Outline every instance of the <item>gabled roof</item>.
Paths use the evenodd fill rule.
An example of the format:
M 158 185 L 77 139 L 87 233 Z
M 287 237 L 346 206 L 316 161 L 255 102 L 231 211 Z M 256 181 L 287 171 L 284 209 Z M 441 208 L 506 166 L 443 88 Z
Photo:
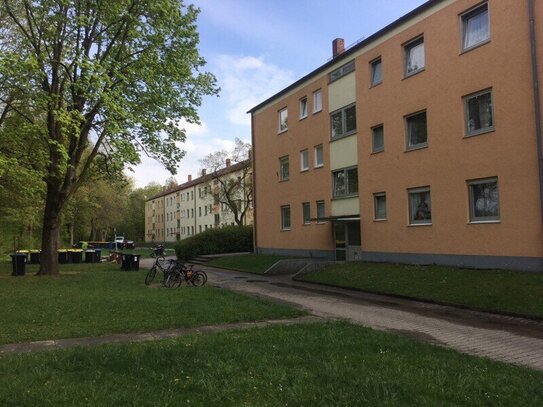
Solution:
M 253 113 L 268 104 L 281 97 L 310 79 L 328 69 L 340 61 L 348 59 L 359 50 L 384 36 L 399 26 L 412 19 L 445 0 L 429 0 L 410 12 L 406 14 L 372 35 L 366 38 L 308 74 L 259 104 L 246 113 Z
M 214 178 L 238 171 L 245 168 L 251 164 L 251 160 L 247 159 L 223 168 L 213 173 L 204 175 L 179 185 L 169 188 L 150 198 L 146 201 L 152 200 L 181 191 L 194 186 L 200 184 L 210 181 Z

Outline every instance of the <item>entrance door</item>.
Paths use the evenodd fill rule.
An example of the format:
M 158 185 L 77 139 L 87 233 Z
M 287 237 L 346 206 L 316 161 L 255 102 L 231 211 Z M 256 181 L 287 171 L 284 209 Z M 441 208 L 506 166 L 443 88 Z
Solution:
M 361 240 L 360 221 L 336 221 L 334 231 L 335 231 L 336 261 L 355 261 L 361 259 Z

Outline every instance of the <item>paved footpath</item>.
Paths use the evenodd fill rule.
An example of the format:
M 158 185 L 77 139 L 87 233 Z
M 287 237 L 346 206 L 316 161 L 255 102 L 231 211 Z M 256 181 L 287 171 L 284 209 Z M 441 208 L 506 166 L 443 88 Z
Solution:
M 344 319 L 369 327 L 401 334 L 438 345 L 452 348 L 460 352 L 524 366 L 543 371 L 543 322 L 514 317 L 504 316 L 458 308 L 407 300 L 386 296 L 364 293 L 359 291 L 329 287 L 308 283 L 293 281 L 290 276 L 263 276 L 206 268 L 209 276 L 209 283 L 237 291 L 288 302 L 306 309 L 313 315 L 325 318 Z
M 486 357 L 543 371 L 543 322 L 421 302 L 295 281 L 289 276 L 264 276 L 202 267 L 208 272 L 208 284 L 291 304 L 307 310 L 312 316 L 287 320 L 254 322 L 209 326 L 205 327 L 173 329 L 144 333 L 106 335 L 97 337 L 67 339 L 0 345 L 0 354 L 16 353 L 113 343 L 146 341 L 173 338 L 191 334 L 248 328 L 273 324 L 309 323 L 325 319 L 346 319 L 354 323 L 411 337 L 440 346 L 448 347 L 467 354 Z

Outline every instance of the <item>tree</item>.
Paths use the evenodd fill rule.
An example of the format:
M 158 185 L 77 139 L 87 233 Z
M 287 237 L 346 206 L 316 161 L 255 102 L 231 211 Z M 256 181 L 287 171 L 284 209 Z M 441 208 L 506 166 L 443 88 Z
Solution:
M 205 62 L 199 55 L 197 47 L 199 39 L 196 27 L 197 9 L 178 0 L 0 0 L 0 127 L 5 118 L 15 116 L 26 122 L 28 129 L 37 129 L 47 153 L 43 178 L 45 195 L 43 214 L 41 266 L 38 274 L 58 274 L 57 253 L 61 211 L 92 167 L 109 174 L 118 173 L 125 167 L 138 163 L 141 152 L 161 161 L 174 175 L 176 164 L 185 155 L 177 144 L 185 140 L 185 131 L 178 125 L 183 117 L 188 123 L 199 123 L 197 109 L 204 95 L 212 95 L 218 92 L 213 75 L 200 71 Z
M 214 199 L 214 203 L 226 206 L 232 214 L 237 225 L 245 225 L 247 214 L 252 205 L 253 194 L 252 183 L 252 161 L 249 155 L 251 148 L 250 144 L 236 138 L 234 149 L 230 152 L 223 150 L 210 154 L 200 161 L 202 165 L 206 170 L 210 178 L 213 182 L 213 187 L 209 186 Z

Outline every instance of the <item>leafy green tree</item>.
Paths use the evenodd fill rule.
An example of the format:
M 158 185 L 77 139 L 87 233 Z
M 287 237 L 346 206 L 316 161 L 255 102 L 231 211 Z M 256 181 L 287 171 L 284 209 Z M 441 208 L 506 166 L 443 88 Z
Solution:
M 203 96 L 216 94 L 218 90 L 213 75 L 200 71 L 205 63 L 196 49 L 199 39 L 196 26 L 198 9 L 177 0 L 0 0 L 0 123 L 8 117 L 20 117 L 38 135 L 46 153 L 43 177 L 45 197 L 43 211 L 41 267 L 38 274 L 58 274 L 58 238 L 61 225 L 61 212 L 93 166 L 109 173 L 119 173 L 124 167 L 139 163 L 139 153 L 144 153 L 160 161 L 174 174 L 177 162 L 185 155 L 177 144 L 185 140 L 185 131 L 178 126 L 182 118 L 191 124 L 199 121 L 197 110 Z

